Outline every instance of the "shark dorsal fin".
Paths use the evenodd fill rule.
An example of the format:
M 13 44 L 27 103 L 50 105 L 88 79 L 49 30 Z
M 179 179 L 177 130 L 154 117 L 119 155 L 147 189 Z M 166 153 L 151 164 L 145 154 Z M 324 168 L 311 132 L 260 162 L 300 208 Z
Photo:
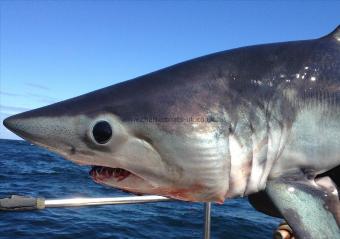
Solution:
M 340 25 L 338 25 L 336 29 L 326 36 L 328 38 L 332 38 L 340 42 Z

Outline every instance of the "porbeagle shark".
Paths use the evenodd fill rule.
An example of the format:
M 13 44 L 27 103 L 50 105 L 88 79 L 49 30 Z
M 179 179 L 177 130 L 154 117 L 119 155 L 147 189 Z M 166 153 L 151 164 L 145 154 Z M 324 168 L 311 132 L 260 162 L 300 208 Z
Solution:
M 283 217 L 293 229 L 298 238 L 340 238 L 340 207 L 338 194 L 340 163 L 340 25 L 335 31 L 318 39 L 244 47 L 216 53 L 191 60 L 127 81 L 61 102 L 9 117 L 3 122 L 6 127 L 24 139 L 53 151 L 78 164 L 93 166 L 90 174 L 96 182 L 139 194 L 156 194 L 182 200 L 198 202 L 214 201 L 221 203 L 226 199 L 247 195 L 255 208 L 270 215 Z

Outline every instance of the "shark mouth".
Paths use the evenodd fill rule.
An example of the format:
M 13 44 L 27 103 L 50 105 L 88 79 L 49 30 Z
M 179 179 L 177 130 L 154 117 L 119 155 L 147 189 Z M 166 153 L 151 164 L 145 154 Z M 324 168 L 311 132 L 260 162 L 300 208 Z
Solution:
M 125 179 L 131 175 L 131 172 L 121 168 L 114 168 L 99 166 L 93 166 L 89 173 L 93 179 L 93 180 L 98 182 L 112 178 L 116 179 L 119 182 Z

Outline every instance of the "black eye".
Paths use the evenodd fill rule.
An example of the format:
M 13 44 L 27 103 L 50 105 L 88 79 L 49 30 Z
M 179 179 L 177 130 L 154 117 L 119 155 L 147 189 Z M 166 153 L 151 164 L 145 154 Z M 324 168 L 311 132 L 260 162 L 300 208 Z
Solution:
M 109 123 L 105 121 L 98 121 L 94 126 L 92 131 L 95 141 L 100 144 L 104 144 L 109 141 L 112 135 L 112 129 Z

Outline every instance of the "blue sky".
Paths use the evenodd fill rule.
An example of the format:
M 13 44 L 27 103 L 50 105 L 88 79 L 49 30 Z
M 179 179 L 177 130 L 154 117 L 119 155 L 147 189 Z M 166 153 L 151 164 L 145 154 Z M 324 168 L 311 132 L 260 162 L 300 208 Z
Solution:
M 218 51 L 248 45 L 272 42 L 316 38 L 331 32 L 340 22 L 340 1 L 334 1 L 214 1 L 8 1 L 1 1 L 0 46 L 0 121 L 10 115 L 56 102 L 107 86 L 192 58 Z M 17 138 L 12 134 L 0 125 L 0 138 Z

